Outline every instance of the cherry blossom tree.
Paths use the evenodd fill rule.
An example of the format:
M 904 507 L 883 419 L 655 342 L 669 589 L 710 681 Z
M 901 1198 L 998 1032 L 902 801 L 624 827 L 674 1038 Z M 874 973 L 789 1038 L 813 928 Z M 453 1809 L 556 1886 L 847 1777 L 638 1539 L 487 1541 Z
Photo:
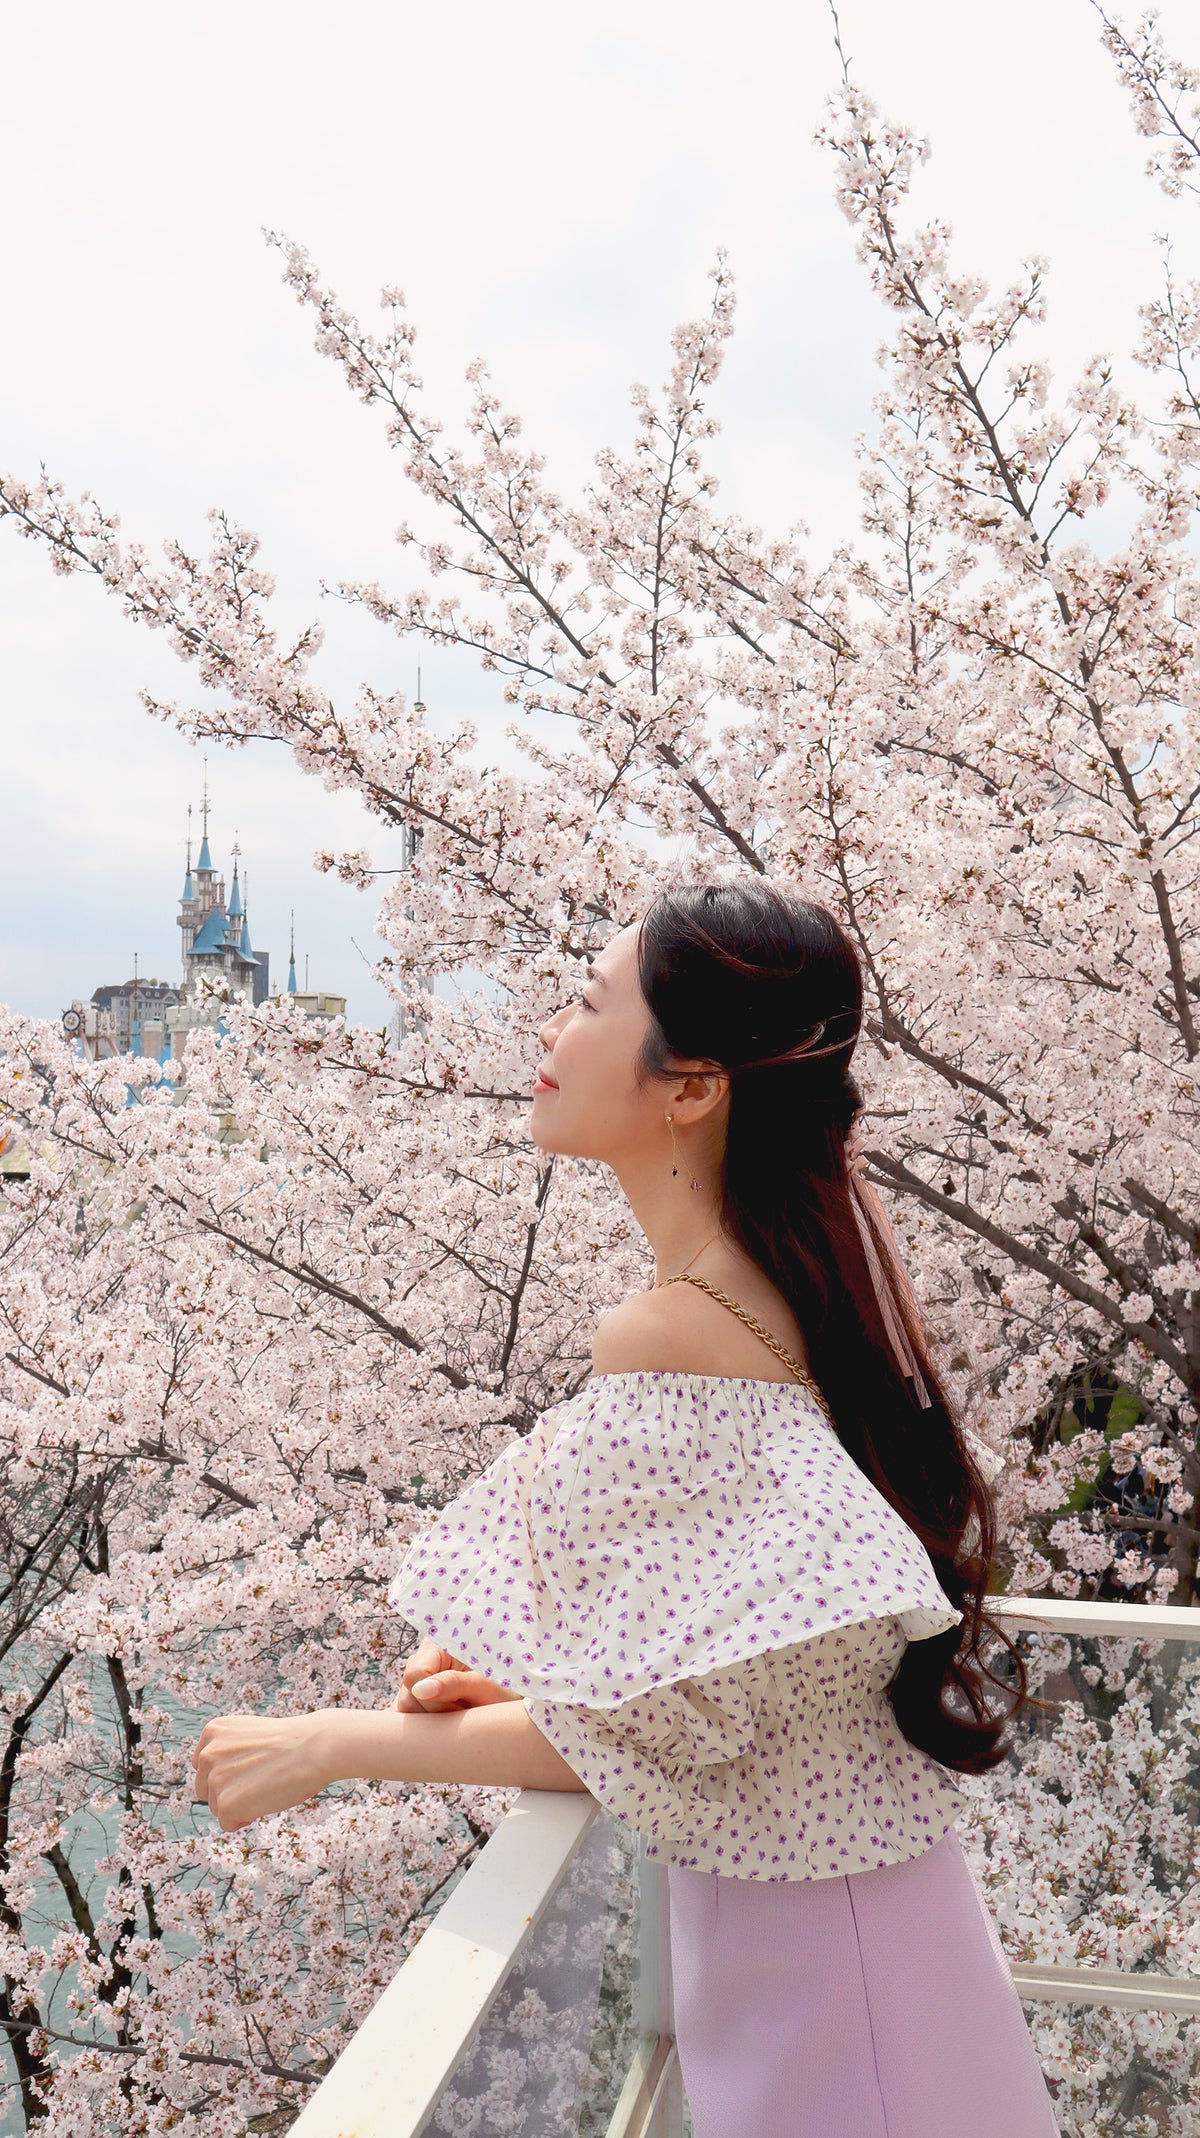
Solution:
M 382 1595 L 404 1541 L 547 1405 L 582 1385 L 596 1312 L 646 1280 L 645 1245 L 599 1169 L 532 1148 L 524 1120 L 541 1019 L 576 985 L 582 959 L 676 873 L 765 872 L 833 905 L 860 948 L 869 989 L 862 1050 L 871 1160 L 947 1372 L 1002 1469 L 1003 1580 L 1016 1593 L 1194 1602 L 1200 1529 L 1200 1229 L 1196 1214 L 1200 968 L 1196 355 L 1200 288 L 1174 271 L 1142 310 L 1146 406 L 1135 406 L 1102 356 L 1059 386 L 1036 348 L 1048 274 L 1037 259 L 1000 295 L 952 262 L 948 226 L 909 227 L 907 193 L 928 145 L 884 119 L 845 65 L 823 134 L 860 257 L 888 321 L 873 435 L 861 441 L 861 536 L 814 562 L 802 529 L 769 536 L 718 503 L 713 397 L 734 314 L 729 263 L 718 257 L 707 311 L 677 330 L 662 392 L 635 387 L 633 444 L 601 453 L 583 496 L 565 501 L 479 363 L 460 444 L 429 410 L 401 293 L 385 290 L 380 328 L 360 326 L 295 242 L 270 234 L 318 346 L 377 417 L 413 495 L 412 584 L 334 583 L 400 638 L 473 650 L 509 708 L 509 765 L 481 764 L 474 725 L 437 733 L 418 706 L 364 683 L 351 705 L 321 688 L 319 626 L 281 642 L 255 536 L 219 511 L 206 557 L 173 543 L 153 558 L 89 495 L 72 502 L 51 477 L 0 479 L 0 509 L 60 573 L 91 572 L 195 669 L 197 704 L 144 702 L 192 738 L 285 740 L 303 769 L 360 795 L 382 847 L 316 859 L 381 896 L 379 975 L 408 1013 L 399 1043 L 275 1006 L 228 1005 L 225 1035 L 194 1034 L 180 1066 L 82 1061 L 52 1027 L 6 1011 L 0 1021 L 0 1113 L 30 1149 L 30 1177 L 0 1209 L 8 1601 L 0 1778 L 0 2003 L 26 2119 L 58 2133 L 280 2130 L 411 1945 L 445 1881 L 502 1815 L 504 1792 L 356 1787 L 228 1836 L 190 1802 L 189 1743 L 214 1709 L 386 1702 L 404 1652 Z M 1045 1643 L 1029 1656 L 1034 1685 L 1065 1675 L 1072 1698 L 1008 1771 L 975 1786 L 964 1830 L 1013 1957 L 1191 1971 L 1197 1817 L 1187 1793 L 1198 1688 L 1189 1666 L 1147 1644 Z M 1039 2008 L 1034 2033 L 1066 2128 L 1191 2129 L 1197 2101 L 1186 2028 L 1161 2041 L 1149 2016 Z M 1152 15 L 1131 32 L 1096 10 L 1168 192 L 1196 190 L 1196 77 L 1165 53 Z M 79 1870 L 98 1821 L 106 1848 L 91 1889 Z

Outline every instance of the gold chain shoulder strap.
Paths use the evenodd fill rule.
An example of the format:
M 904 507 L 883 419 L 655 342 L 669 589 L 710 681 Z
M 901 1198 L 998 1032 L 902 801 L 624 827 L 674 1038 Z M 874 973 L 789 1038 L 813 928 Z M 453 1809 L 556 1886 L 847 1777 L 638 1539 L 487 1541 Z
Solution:
M 682 1273 L 669 1279 L 661 1280 L 663 1284 L 685 1281 L 697 1286 L 731 1310 L 767 1345 L 780 1360 L 812 1394 L 831 1424 L 833 1420 L 827 1401 L 813 1378 L 767 1330 L 735 1300 L 700 1276 Z

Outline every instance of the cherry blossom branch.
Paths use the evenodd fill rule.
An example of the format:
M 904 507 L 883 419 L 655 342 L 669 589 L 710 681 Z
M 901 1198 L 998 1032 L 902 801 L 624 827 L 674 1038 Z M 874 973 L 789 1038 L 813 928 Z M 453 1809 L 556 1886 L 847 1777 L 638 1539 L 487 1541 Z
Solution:
M 868 1151 L 864 1154 L 883 1184 L 899 1187 L 926 1206 L 954 1219 L 956 1223 L 998 1248 L 1013 1263 L 1037 1272 L 1062 1292 L 1085 1305 L 1168 1365 L 1186 1388 L 1193 1380 L 1192 1367 L 1185 1353 L 1148 1320 L 1123 1321 L 1119 1309 L 1103 1292 L 1024 1240 L 952 1196 L 945 1195 L 913 1173 L 907 1165 L 885 1153 Z M 1067 1219 L 1072 1215 L 1069 1205 L 1052 1204 Z

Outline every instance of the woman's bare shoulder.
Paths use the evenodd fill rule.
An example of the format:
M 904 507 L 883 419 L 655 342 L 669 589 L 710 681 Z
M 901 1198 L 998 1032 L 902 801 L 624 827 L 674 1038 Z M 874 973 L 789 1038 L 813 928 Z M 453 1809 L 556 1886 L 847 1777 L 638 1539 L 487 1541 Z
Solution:
M 713 1324 L 713 1303 L 691 1285 L 670 1285 L 634 1294 L 602 1315 L 595 1330 L 592 1348 L 592 1369 L 598 1373 L 644 1371 L 712 1373 L 723 1371 L 720 1354 L 729 1334 Z

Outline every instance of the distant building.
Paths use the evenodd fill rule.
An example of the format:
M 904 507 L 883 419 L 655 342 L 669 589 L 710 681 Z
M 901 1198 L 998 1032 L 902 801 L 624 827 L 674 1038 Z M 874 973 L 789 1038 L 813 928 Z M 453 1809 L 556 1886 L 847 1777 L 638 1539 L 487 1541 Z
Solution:
M 176 922 L 181 931 L 182 981 L 140 978 L 135 967 L 133 980 L 95 989 L 89 1002 L 77 997 L 62 1015 L 63 1030 L 79 1051 L 93 1059 L 128 1053 L 164 1061 L 182 1056 L 190 1030 L 221 1024 L 222 999 L 198 1000 L 200 978 L 207 977 L 232 995 L 259 1005 L 270 997 L 269 951 L 252 949 L 243 881 L 239 880 L 239 846 L 233 846 L 234 872 L 227 902 L 225 877 L 213 867 L 208 836 L 207 779 L 202 803 L 203 833 L 198 861 L 193 871 L 189 830 L 185 879 Z M 285 992 L 296 997 L 306 1015 L 326 1018 L 345 1015 L 346 997 L 324 991 L 299 991 L 296 984 L 293 928 L 289 977 Z
M 93 1057 L 111 1053 L 160 1053 L 166 1029 L 166 1011 L 183 999 L 183 987 L 157 978 L 143 979 L 136 974 L 131 981 L 95 989 L 89 1005 L 78 1004 L 63 1015 L 64 1029 L 95 1041 L 87 1050 Z

